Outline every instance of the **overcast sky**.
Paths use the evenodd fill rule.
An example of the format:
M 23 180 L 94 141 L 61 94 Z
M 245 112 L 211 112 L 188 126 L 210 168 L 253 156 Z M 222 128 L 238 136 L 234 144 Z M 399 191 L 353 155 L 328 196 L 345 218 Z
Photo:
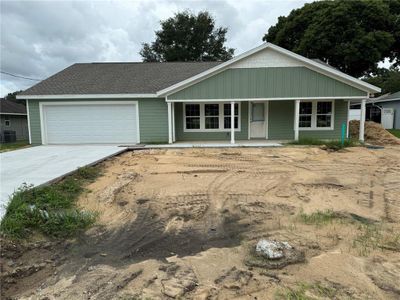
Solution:
M 262 43 L 262 37 L 269 27 L 277 22 L 277 18 L 282 15 L 288 15 L 292 9 L 301 7 L 308 0 L 278 0 L 262 1 L 240 0 L 187 1 L 98 1 L 1 1 L 1 71 L 36 79 L 44 79 L 76 62 L 113 61 L 141 61 L 139 53 L 142 42 L 151 42 L 155 39 L 154 31 L 160 28 L 159 21 L 172 16 L 177 12 L 189 9 L 195 13 L 201 10 L 208 10 L 215 18 L 218 26 L 228 27 L 227 45 L 235 49 L 235 56 Z M 0 97 L 17 90 L 25 89 L 33 85 L 35 81 L 16 78 L 1 73 Z

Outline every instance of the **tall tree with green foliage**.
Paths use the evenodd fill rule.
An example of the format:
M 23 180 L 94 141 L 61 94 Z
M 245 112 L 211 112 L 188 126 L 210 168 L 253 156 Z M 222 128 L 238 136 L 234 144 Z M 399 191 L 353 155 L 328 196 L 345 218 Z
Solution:
M 14 101 L 21 104 L 26 105 L 26 101 L 25 100 L 17 99 L 16 96 L 23 91 L 21 90 L 17 91 L 11 93 L 8 93 L 4 98 L 4 99 L 12 101 Z
M 381 87 L 382 91 L 381 94 L 392 93 L 394 93 L 400 91 L 400 73 L 399 69 L 396 68 L 392 66 L 392 67 L 388 69 L 384 68 L 379 68 L 376 73 L 375 75 L 366 77 L 364 80 L 369 83 L 374 85 L 377 86 Z
M 356 77 L 364 76 L 377 71 L 378 62 L 388 57 L 396 65 L 400 65 L 400 0 L 337 0 L 335 1 L 321 1 L 305 4 L 302 8 L 293 10 L 287 17 L 280 16 L 276 25 L 269 28 L 263 39 L 264 40 L 278 45 L 302 55 L 311 58 L 317 58 L 337 68 L 346 73 Z
M 161 30 L 155 32 L 156 36 L 155 41 L 150 44 L 145 42 L 142 47 L 140 54 L 145 62 L 182 61 L 223 61 L 232 58 L 235 49 L 225 47 L 227 28 L 220 27 L 215 29 L 215 21 L 211 15 L 206 11 L 200 12 L 196 15 L 188 11 L 178 13 L 173 17 L 161 22 Z

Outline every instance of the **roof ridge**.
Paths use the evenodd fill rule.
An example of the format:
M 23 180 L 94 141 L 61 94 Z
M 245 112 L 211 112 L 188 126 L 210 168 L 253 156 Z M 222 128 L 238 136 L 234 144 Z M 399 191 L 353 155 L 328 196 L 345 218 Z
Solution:
M 225 61 L 173 61 L 171 62 L 86 62 L 76 63 L 72 65 L 78 65 L 88 64 L 86 65 L 93 64 L 178 64 L 183 63 L 181 64 L 192 63 L 200 63 L 198 64 L 205 63 L 221 63 Z

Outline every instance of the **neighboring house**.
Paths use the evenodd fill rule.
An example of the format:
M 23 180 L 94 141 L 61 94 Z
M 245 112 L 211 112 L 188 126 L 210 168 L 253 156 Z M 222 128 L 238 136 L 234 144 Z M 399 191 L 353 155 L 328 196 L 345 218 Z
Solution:
M 1 98 L 0 101 L 0 112 L 1 122 L 0 141 L 3 142 L 9 141 L 10 138 L 12 142 L 14 135 L 16 141 L 28 140 L 28 127 L 26 107 L 24 105 L 8 100 Z
M 82 63 L 73 65 L 21 93 L 18 99 L 26 99 L 30 120 L 30 139 L 32 144 L 71 144 L 104 143 L 130 144 L 143 143 L 160 143 L 180 141 L 198 141 L 225 140 L 233 143 L 237 140 L 295 140 L 301 138 L 340 139 L 342 123 L 348 123 L 349 100 L 364 99 L 372 93 L 381 92 L 379 88 L 345 74 L 329 66 L 306 58 L 272 44 L 267 43 L 225 62 L 177 62 L 155 63 Z
M 366 104 L 366 120 L 381 123 L 385 128 L 390 129 L 400 129 L 400 91 L 391 94 L 389 93 L 376 98 L 367 99 Z M 352 103 L 350 111 L 350 120 L 360 120 L 360 103 L 356 101 L 357 102 Z

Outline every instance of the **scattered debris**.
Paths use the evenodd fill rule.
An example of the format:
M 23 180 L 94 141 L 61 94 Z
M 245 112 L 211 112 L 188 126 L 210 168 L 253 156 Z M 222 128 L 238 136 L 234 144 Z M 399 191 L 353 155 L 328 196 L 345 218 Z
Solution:
M 247 286 L 249 282 L 252 278 L 253 277 L 253 273 L 244 270 L 240 270 L 235 267 L 232 267 L 232 268 L 220 277 L 213 281 L 217 284 L 222 284 L 224 288 L 232 290 L 240 290 L 243 286 Z
M 174 298 L 181 298 L 186 294 L 194 290 L 198 285 L 198 281 L 196 276 L 191 268 L 186 267 L 182 267 L 175 264 L 171 264 L 165 268 L 165 272 L 169 275 L 167 279 L 161 280 L 162 286 L 162 293 L 167 296 Z

